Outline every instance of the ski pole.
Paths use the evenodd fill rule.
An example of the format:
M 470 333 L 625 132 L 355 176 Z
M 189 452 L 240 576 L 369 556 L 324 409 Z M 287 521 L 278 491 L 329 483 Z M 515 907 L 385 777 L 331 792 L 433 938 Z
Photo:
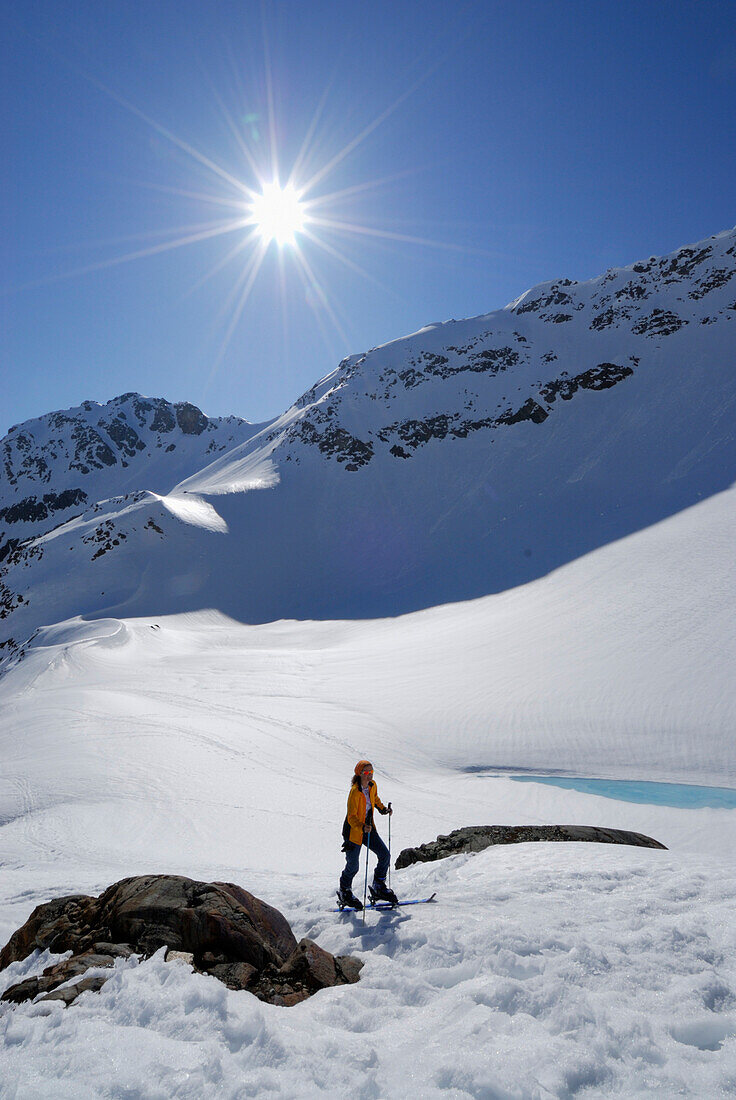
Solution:
M 392 810 L 391 801 L 388 804 L 389 815 L 388 832 L 389 867 L 388 870 L 388 881 L 389 889 L 391 889 L 391 808 Z
M 365 916 L 367 896 L 368 863 L 369 861 L 369 850 L 370 828 L 365 835 L 366 855 L 366 860 L 365 881 L 364 888 L 363 911 L 363 923 L 365 923 Z

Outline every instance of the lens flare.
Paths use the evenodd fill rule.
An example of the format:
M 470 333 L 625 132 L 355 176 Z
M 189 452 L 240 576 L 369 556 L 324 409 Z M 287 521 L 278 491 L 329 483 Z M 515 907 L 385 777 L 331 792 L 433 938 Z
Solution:
M 304 208 L 294 187 L 288 184 L 282 187 L 276 182 L 262 184 L 262 193 L 253 200 L 249 208 L 252 224 L 256 225 L 256 230 L 265 243 L 275 242 L 280 246 L 296 244 L 296 235 L 303 230 L 306 221 Z

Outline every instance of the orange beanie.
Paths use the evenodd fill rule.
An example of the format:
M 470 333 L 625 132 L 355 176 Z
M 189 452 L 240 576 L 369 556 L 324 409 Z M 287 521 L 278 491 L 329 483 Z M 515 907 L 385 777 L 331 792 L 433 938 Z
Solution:
M 373 772 L 373 767 L 370 761 L 366 760 L 360 760 L 356 765 L 354 771 L 354 775 L 360 775 L 366 766 Z

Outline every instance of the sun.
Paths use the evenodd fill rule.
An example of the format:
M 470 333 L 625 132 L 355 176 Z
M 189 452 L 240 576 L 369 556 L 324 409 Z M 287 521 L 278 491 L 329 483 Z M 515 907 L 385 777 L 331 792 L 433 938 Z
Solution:
M 283 187 L 277 182 L 262 184 L 262 192 L 253 199 L 249 206 L 250 221 L 265 244 L 275 241 L 279 246 L 295 245 L 297 234 L 303 230 L 306 222 L 305 209 L 295 188 L 289 184 Z
M 200 190 L 155 184 L 155 188 L 218 210 L 218 216 L 173 228 L 152 234 L 155 242 L 52 278 L 83 274 L 218 238 L 230 237 L 234 242 L 193 287 L 197 289 L 227 266 L 236 274 L 218 315 L 218 321 L 225 321 L 225 332 L 211 369 L 215 375 L 261 273 L 271 257 L 277 260 L 284 327 L 286 332 L 286 271 L 293 268 L 303 285 L 306 300 L 329 347 L 328 319 L 339 337 L 342 348 L 347 350 L 352 342 L 344 328 L 333 288 L 322 284 L 316 259 L 318 252 L 386 292 L 387 288 L 338 245 L 337 240 L 402 244 L 459 251 L 473 251 L 449 242 L 437 241 L 354 220 L 349 207 L 364 194 L 411 173 L 406 171 L 374 180 L 358 181 L 329 192 L 324 184 L 343 163 L 435 70 L 429 70 L 334 153 L 324 156 L 320 127 L 329 85 L 316 108 L 300 148 L 287 174 L 277 148 L 277 131 L 270 66 L 266 58 L 267 123 L 261 147 L 257 113 L 250 113 L 241 121 L 215 93 L 225 125 L 231 131 L 239 155 L 238 168 L 233 171 L 169 130 L 134 104 L 91 77 L 93 84 L 192 160 L 200 173 L 203 169 L 209 182 Z

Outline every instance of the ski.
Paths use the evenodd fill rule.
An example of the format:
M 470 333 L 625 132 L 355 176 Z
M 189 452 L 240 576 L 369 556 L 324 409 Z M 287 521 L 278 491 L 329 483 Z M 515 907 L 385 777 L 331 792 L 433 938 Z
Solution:
M 398 902 L 396 906 L 382 902 L 375 904 L 368 903 L 365 907 L 365 911 L 381 911 L 390 910 L 402 906 L 421 904 L 434 902 L 436 898 L 436 892 L 430 896 L 425 898 L 403 900 Z M 360 911 L 348 906 L 343 907 L 337 907 L 332 910 L 334 912 L 345 912 L 352 913 Z

